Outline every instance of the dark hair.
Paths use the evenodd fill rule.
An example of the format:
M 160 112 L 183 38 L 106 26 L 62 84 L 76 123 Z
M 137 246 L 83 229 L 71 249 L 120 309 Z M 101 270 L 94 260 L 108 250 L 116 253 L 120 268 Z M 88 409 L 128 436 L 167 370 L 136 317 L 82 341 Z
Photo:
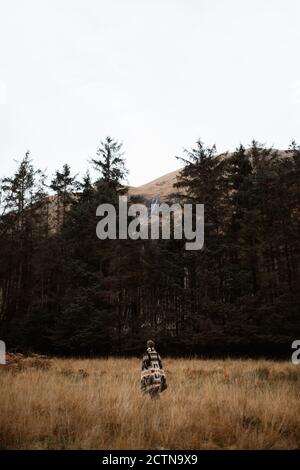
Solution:
M 155 346 L 155 344 L 153 340 L 148 340 L 147 343 L 147 348 L 154 348 Z

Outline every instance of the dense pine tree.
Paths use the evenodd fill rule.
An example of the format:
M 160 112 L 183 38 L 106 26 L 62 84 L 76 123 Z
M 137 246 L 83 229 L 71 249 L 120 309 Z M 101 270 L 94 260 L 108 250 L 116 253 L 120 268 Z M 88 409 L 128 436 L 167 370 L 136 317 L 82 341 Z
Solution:
M 300 147 L 293 141 L 288 151 L 280 153 L 255 141 L 247 148 L 240 146 L 231 154 L 216 155 L 216 147 L 206 147 L 199 139 L 191 150 L 186 150 L 180 160 L 183 166 L 169 202 L 205 204 L 205 242 L 202 251 L 185 251 L 185 240 L 100 240 L 96 237 L 97 207 L 103 203 L 110 203 L 118 210 L 119 196 L 127 192 L 124 182 L 127 172 L 121 143 L 109 137 L 102 142 L 92 163 L 97 172 L 94 181 L 88 171 L 79 182 L 67 164 L 55 173 L 48 187 L 43 172 L 35 169 L 28 152 L 19 164 L 14 175 L 0 180 L 0 319 L 1 337 L 5 339 L 9 349 L 64 354 L 130 354 L 139 352 L 146 338 L 151 336 L 159 341 L 164 353 L 251 354 L 290 353 L 290 343 L 300 331 L 300 182 Z M 151 201 L 134 195 L 128 203 L 143 202 L 150 208 Z

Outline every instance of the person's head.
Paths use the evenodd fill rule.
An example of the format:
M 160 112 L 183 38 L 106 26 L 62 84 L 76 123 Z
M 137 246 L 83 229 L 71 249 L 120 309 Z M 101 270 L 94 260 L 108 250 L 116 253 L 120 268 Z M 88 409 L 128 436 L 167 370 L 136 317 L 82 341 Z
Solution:
M 154 348 L 155 346 L 155 344 L 153 340 L 148 340 L 147 343 L 147 348 Z

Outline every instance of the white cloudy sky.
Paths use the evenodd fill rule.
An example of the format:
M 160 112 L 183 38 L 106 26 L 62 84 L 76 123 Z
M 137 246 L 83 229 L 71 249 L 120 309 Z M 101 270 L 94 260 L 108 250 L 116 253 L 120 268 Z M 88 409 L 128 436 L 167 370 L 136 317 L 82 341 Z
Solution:
M 111 134 L 124 142 L 131 184 L 138 185 L 177 168 L 178 164 L 174 157 L 200 137 L 208 144 L 216 143 L 219 151 L 234 149 L 241 141 L 246 144 L 254 138 L 280 148 L 286 148 L 291 138 L 300 139 L 300 64 L 299 57 L 300 35 L 300 0 L 0 0 L 0 175 L 12 172 L 14 158 L 20 158 L 28 148 L 37 165 L 51 172 L 65 162 L 70 162 L 75 172 L 84 172 L 89 158 L 93 157 L 99 140 Z

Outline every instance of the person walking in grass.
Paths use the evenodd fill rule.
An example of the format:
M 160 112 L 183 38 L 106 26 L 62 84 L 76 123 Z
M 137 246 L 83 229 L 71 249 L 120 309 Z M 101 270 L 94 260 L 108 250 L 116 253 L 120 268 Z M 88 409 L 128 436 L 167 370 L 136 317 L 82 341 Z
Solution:
M 147 347 L 146 351 L 143 356 L 142 362 L 141 381 L 141 389 L 143 393 L 149 393 L 151 399 L 159 399 L 159 394 L 167 388 L 166 378 L 165 373 L 163 369 L 161 358 L 157 351 L 155 349 L 155 343 L 151 340 L 147 340 Z

